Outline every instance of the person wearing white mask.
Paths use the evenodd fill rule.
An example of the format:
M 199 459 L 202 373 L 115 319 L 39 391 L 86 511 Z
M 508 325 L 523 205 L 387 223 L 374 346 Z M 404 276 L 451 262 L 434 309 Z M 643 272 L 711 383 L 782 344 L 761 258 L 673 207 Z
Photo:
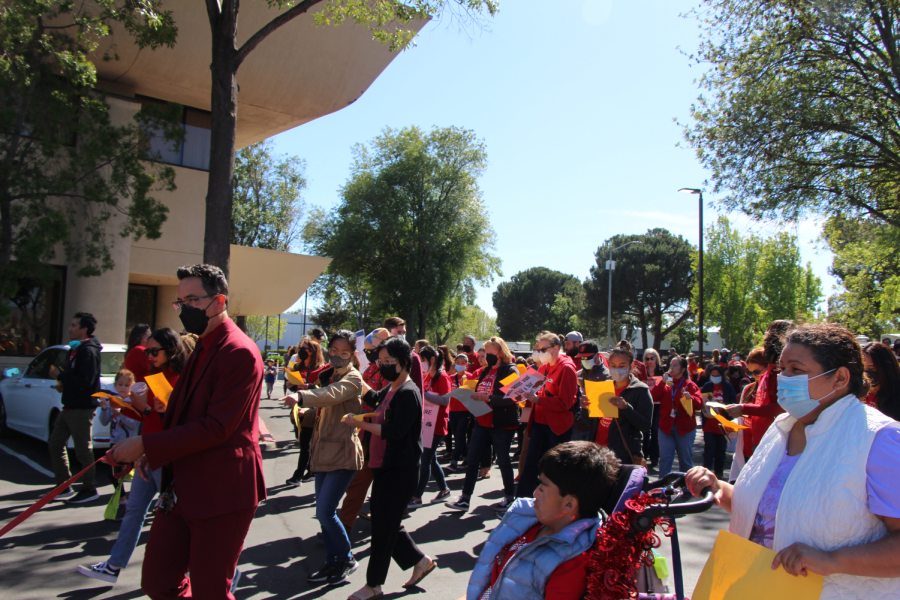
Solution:
M 788 333 L 780 361 L 777 401 L 786 412 L 775 419 L 733 486 L 722 481 L 706 468 L 695 468 L 688 472 L 687 484 L 694 495 L 708 486 L 714 490 L 716 502 L 732 515 L 729 531 L 776 551 L 772 569 L 783 568 L 794 577 L 814 573 L 825 576 L 821 599 L 900 598 L 900 424 L 861 402 L 869 388 L 862 351 L 853 333 L 835 323 L 802 325 Z
M 598 382 L 611 380 L 605 357 L 600 353 L 598 344 L 591 339 L 579 344 L 578 353 L 575 357 L 576 368 L 580 369 L 578 373 L 578 385 L 584 395 L 584 381 L 591 381 Z M 588 408 L 581 408 L 580 414 L 574 425 L 575 429 L 572 439 L 594 441 L 598 439 L 598 430 L 602 427 L 605 431 L 599 433 L 599 439 L 603 440 L 602 446 L 606 446 L 607 432 L 613 420 L 597 417 L 590 417 Z

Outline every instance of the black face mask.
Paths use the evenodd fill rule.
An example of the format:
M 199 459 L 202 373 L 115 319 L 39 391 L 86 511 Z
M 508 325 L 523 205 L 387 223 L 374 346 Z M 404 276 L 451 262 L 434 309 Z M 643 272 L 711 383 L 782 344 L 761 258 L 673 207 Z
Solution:
M 371 350 L 365 350 L 364 352 L 366 357 L 370 363 L 374 363 L 378 360 L 379 349 L 373 349 Z
M 298 360 L 301 361 L 306 361 L 309 356 L 309 351 L 305 348 L 300 348 L 297 352 Z
M 470 345 L 463 345 L 463 347 L 462 348 L 465 353 L 470 353 L 472 350 L 472 346 Z
M 383 366 L 385 365 L 379 365 L 379 371 L 380 375 L 386 380 L 390 382 L 396 381 L 400 375 L 397 371 L 395 365 Z
M 206 309 L 202 309 L 183 304 L 180 312 L 179 317 L 186 331 L 192 334 L 199 335 L 203 334 L 206 330 L 210 321 L 210 317 L 206 315 Z
M 496 355 L 490 354 L 486 354 L 486 362 L 489 367 L 493 367 L 494 366 L 498 363 L 499 359 L 500 358 Z

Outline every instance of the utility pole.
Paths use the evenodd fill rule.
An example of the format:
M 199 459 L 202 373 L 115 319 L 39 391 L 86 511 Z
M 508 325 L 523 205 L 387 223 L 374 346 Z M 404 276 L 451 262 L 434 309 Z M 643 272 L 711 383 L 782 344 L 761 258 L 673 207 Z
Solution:
M 608 296 L 608 309 L 607 332 L 607 349 L 611 349 L 611 313 L 612 291 L 612 275 L 615 268 L 615 263 L 613 260 L 613 252 L 626 246 L 633 244 L 639 244 L 643 242 L 635 240 L 614 248 L 610 245 L 609 259 L 607 262 L 606 266 L 609 273 Z
M 694 194 L 698 195 L 699 199 L 699 274 L 699 290 L 698 313 L 698 333 L 699 355 L 702 365 L 703 353 L 703 340 L 704 336 L 703 321 L 703 255 L 703 194 L 702 190 L 695 188 L 682 188 L 678 192 Z

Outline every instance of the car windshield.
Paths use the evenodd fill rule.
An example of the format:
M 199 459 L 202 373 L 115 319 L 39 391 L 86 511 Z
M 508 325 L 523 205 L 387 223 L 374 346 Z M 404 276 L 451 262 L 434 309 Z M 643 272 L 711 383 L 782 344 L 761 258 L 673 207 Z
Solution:
M 101 377 L 114 377 L 124 366 L 125 352 L 101 352 Z

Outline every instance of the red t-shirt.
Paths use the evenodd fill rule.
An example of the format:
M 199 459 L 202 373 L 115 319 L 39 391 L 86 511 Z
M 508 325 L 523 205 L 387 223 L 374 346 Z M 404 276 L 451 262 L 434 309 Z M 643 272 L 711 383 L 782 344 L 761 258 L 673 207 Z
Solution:
M 481 368 L 477 352 L 471 352 L 466 355 L 469 361 L 466 371 L 470 373 L 473 373 Z
M 126 355 L 123 368 L 132 372 L 135 376 L 135 382 L 144 382 L 146 376 L 151 372 L 151 363 L 150 359 L 145 352 L 145 346 L 139 345 L 129 349 Z
M 450 377 L 443 371 L 439 377 L 437 382 L 432 386 L 432 378 L 434 377 L 429 374 L 425 374 L 424 381 L 424 385 L 425 391 L 440 395 L 445 395 L 451 392 L 451 386 Z M 440 436 L 447 435 L 449 418 L 447 408 L 449 407 L 440 406 L 435 424 L 434 436 Z
M 456 372 L 450 376 L 451 391 L 455 390 L 462 386 L 463 378 L 462 373 Z M 449 405 L 449 412 L 459 412 L 467 410 L 463 404 L 458 400 L 451 397 Z
M 718 433 L 716 434 L 724 435 L 717 420 L 713 418 L 703 418 L 703 432 Z M 714 385 L 712 395 L 712 401 L 724 404 L 723 399 L 722 385 Z
M 571 410 L 576 401 L 578 386 L 578 377 L 572 360 L 564 354 L 560 354 L 557 363 L 552 366 L 548 363 L 542 364 L 538 370 L 546 376 L 545 384 L 537 393 L 540 399 L 533 409 L 533 422 L 548 425 L 555 434 L 561 435 L 571 428 L 574 422 L 574 415 Z
M 547 600 L 579 600 L 585 593 L 587 576 L 585 568 L 588 561 L 588 553 L 585 552 L 559 565 L 550 576 L 545 585 L 543 597 Z M 542 526 L 538 522 L 522 536 L 503 548 L 495 558 L 491 578 L 491 585 L 484 591 L 478 600 L 489 600 L 493 587 L 496 583 L 505 565 L 518 551 L 534 541 Z
M 497 369 L 495 368 L 490 371 L 478 385 L 476 389 L 477 392 L 488 394 L 488 395 L 492 394 L 497 373 Z M 493 428 L 493 412 L 490 412 L 476 418 L 477 422 L 484 427 L 489 428 Z

